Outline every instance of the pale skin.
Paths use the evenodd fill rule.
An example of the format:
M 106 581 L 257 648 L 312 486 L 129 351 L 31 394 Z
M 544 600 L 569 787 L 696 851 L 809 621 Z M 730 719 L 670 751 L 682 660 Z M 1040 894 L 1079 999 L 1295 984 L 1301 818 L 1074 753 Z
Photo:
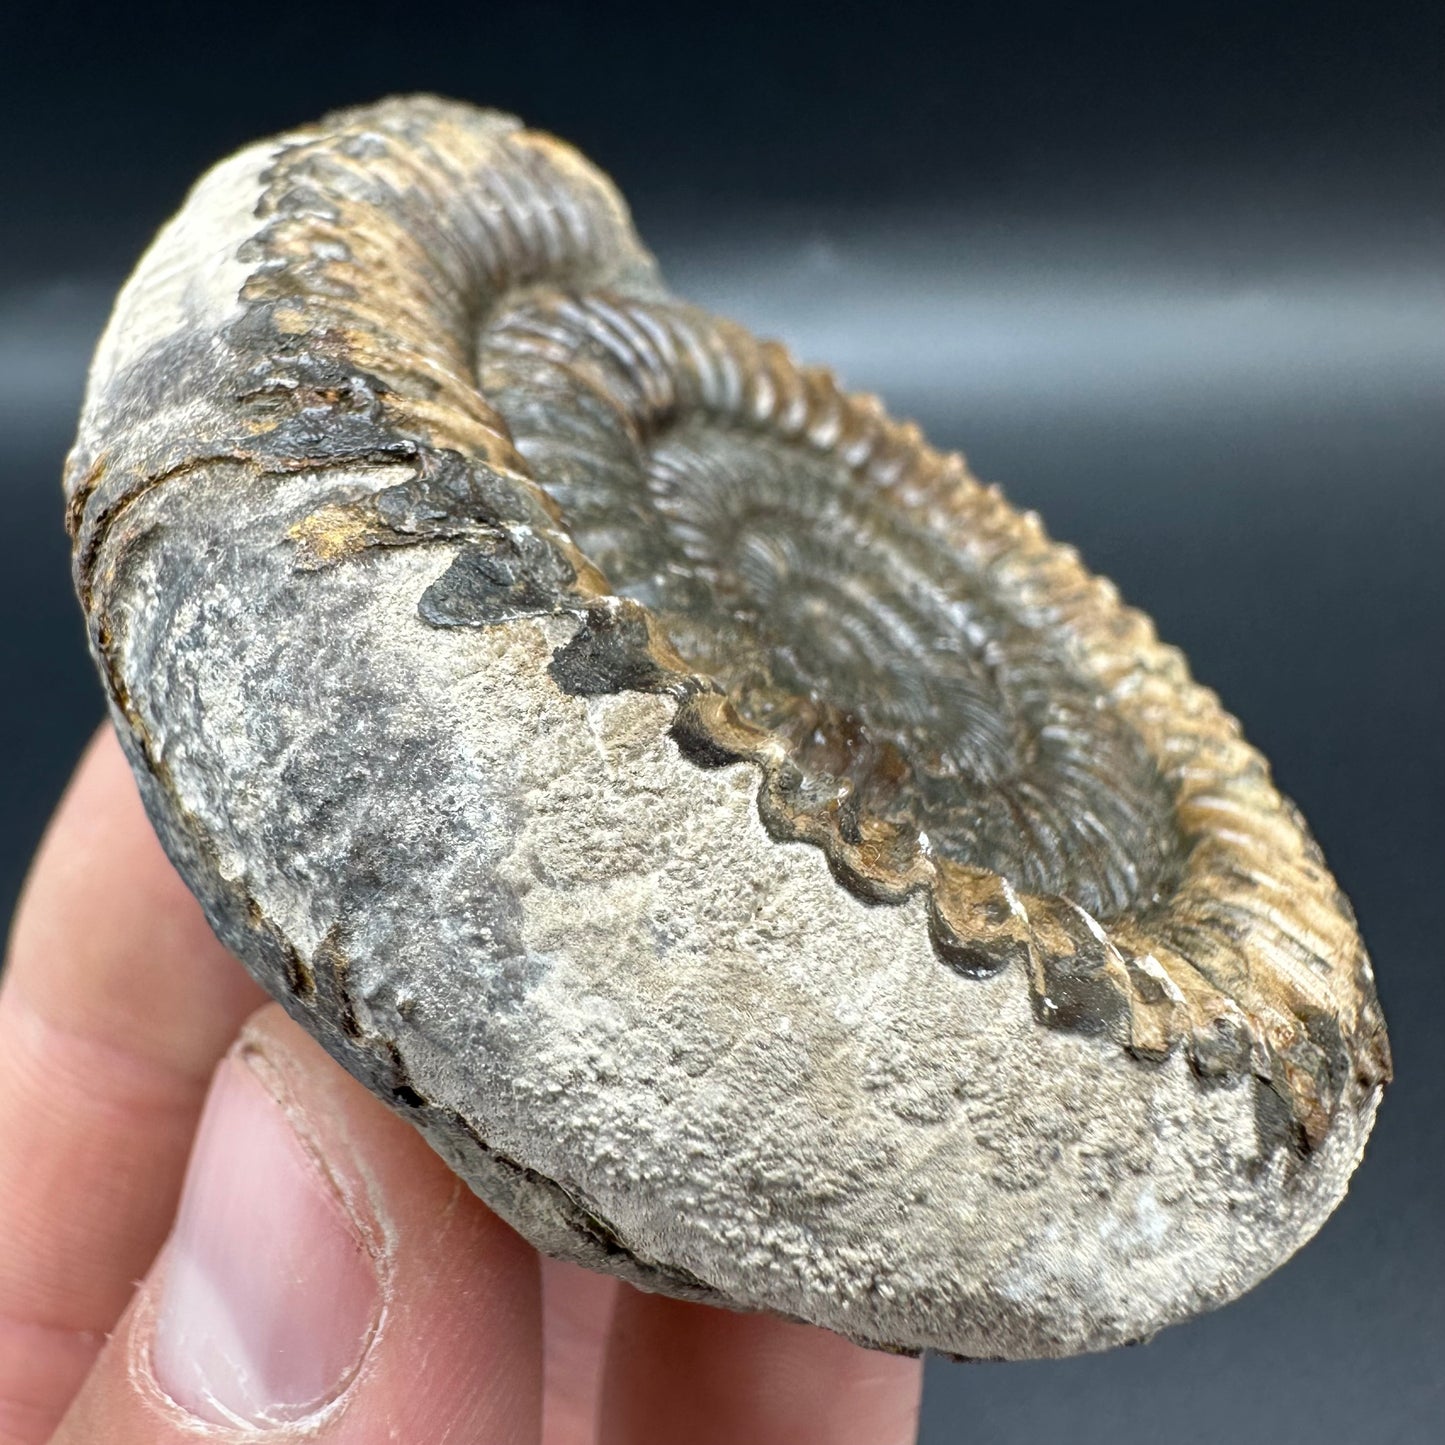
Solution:
M 315 1442 L 319 1445 L 684 1445 L 904 1445 L 915 1440 L 921 1373 L 918 1362 L 863 1350 L 819 1329 L 651 1297 L 599 1276 L 543 1259 L 462 1187 L 416 1133 L 341 1071 L 261 991 L 216 940 L 152 833 L 113 734 L 104 728 L 88 748 L 39 849 L 15 920 L 0 992 L 0 1445 L 170 1445 L 174 1442 Z M 307 1419 L 256 1428 L 204 1422 L 178 1404 L 157 1379 L 152 1348 L 170 1235 L 201 1110 L 216 1069 L 236 1071 L 239 1057 L 260 1061 L 311 1154 L 342 1190 L 360 1180 L 377 1233 L 383 1306 L 357 1367 L 333 1398 Z

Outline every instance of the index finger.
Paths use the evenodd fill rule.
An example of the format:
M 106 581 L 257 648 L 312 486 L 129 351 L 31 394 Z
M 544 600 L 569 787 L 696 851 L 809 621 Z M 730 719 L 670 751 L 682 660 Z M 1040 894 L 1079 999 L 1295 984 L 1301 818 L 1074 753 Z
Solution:
M 263 994 L 213 936 L 199 907 L 169 863 L 151 829 L 115 737 L 106 726 L 88 748 L 40 847 L 16 915 L 0 997 L 0 1267 L 0 1445 L 30 1445 L 49 1436 L 162 1242 L 172 1219 L 190 1143 L 212 1069 Z

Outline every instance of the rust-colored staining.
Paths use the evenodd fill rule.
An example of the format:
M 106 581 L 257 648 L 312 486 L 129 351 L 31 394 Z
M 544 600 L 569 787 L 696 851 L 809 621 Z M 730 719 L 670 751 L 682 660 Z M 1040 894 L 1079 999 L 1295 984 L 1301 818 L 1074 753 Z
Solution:
M 84 475 L 80 477 L 67 501 L 64 516 L 64 523 L 67 536 L 73 543 L 78 536 L 84 511 L 91 495 L 104 477 L 108 465 L 106 456 L 102 453 L 93 462 Z
M 986 976 L 1012 964 L 1033 973 L 1030 939 L 1031 922 L 1015 889 L 1006 878 L 988 871 L 941 860 L 935 864 L 931 901 L 930 924 L 935 948 L 951 967 L 968 976 Z
M 300 566 L 309 567 L 332 565 L 377 543 L 383 533 L 363 508 L 345 504 L 331 504 L 316 510 L 290 527 L 286 535 L 297 544 Z

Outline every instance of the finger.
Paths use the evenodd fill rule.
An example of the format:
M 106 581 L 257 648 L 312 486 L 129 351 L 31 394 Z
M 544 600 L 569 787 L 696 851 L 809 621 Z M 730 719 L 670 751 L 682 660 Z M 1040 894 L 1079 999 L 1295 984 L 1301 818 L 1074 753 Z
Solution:
M 17 911 L 0 1005 L 0 1445 L 26 1445 L 47 1438 L 165 1236 L 210 1070 L 262 994 L 220 945 L 155 840 L 114 737 L 107 727 L 90 745 L 41 846 Z
M 616 1279 L 553 1259 L 543 1259 L 544 1377 L 543 1445 L 594 1445 L 604 1357 L 619 1285 Z
M 175 1231 L 55 1436 L 54 1445 L 180 1445 L 201 1435 L 257 1445 L 303 1438 L 314 1445 L 472 1445 L 538 1445 L 541 1404 L 540 1292 L 536 1253 L 476 1200 L 416 1134 L 331 1062 L 274 1004 L 257 1015 L 217 1072 L 187 1176 Z
M 919 1361 L 862 1349 L 824 1331 L 770 1317 L 745 1315 L 623 1290 L 619 1296 L 602 1393 L 600 1445 L 735 1445 L 910 1445 L 915 1440 L 922 1373 Z

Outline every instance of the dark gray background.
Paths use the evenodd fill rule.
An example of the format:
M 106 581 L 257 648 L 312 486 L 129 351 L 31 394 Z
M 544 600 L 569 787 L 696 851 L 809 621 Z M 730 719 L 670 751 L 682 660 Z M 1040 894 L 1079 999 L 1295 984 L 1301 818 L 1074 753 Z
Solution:
M 0 20 L 0 409 L 7 547 L 0 579 L 0 746 L 8 763 L 0 828 L 0 905 L 7 913 L 44 817 L 100 707 L 69 589 L 56 486 L 88 355 L 116 284 L 201 167 L 252 137 L 391 90 L 427 88 L 511 109 L 573 140 L 616 176 L 677 288 L 827 361 L 968 457 L 1146 608 L 1240 717 L 1308 816 L 1357 908 L 1377 963 L 1400 1074 L 1351 1195 L 1314 1244 L 1239 1304 L 1127 1352 L 1058 1364 L 930 1367 L 924 1441 L 1112 1442 L 1141 1439 L 1364 1445 L 1445 1440 L 1445 1218 L 1441 731 L 1445 283 L 1441 6 L 1403 3 L 749 7 L 463 4 L 421 17 L 359 0 L 342 8 L 12 5 Z

